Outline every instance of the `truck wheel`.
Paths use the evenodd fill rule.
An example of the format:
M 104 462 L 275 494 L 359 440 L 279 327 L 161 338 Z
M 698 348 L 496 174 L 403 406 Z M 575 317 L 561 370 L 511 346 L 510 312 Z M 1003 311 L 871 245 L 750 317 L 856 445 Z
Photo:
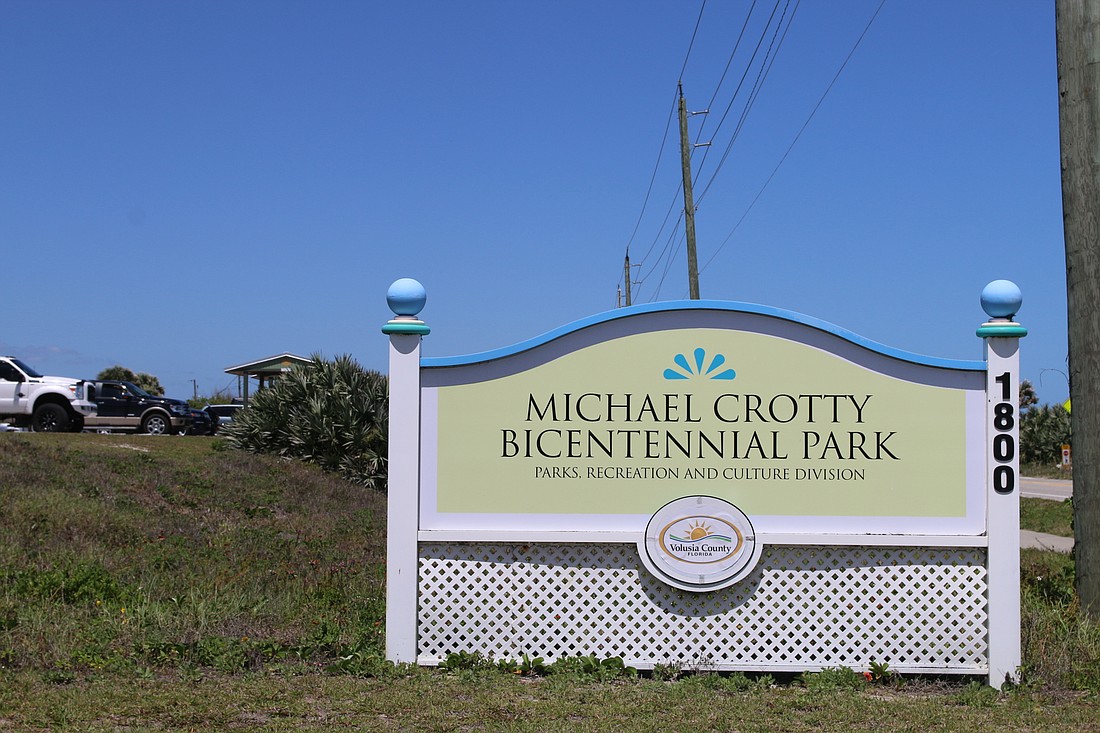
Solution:
M 145 418 L 142 423 L 142 432 L 154 435 L 163 435 L 168 434 L 171 430 L 171 424 L 169 418 L 161 413 L 153 413 Z
M 36 408 L 32 417 L 32 429 L 37 432 L 62 432 L 68 429 L 70 417 L 64 407 L 54 403 L 46 403 Z

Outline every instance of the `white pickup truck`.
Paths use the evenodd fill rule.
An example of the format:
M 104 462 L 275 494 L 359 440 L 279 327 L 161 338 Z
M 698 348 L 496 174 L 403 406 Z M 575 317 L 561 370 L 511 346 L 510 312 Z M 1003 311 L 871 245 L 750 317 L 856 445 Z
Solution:
M 0 356 L 0 420 L 19 426 L 30 426 L 33 430 L 50 432 L 71 431 L 78 432 L 83 429 L 85 417 L 96 415 L 96 404 L 88 400 L 85 391 L 85 382 L 79 379 L 42 375 L 16 358 L 7 356 Z

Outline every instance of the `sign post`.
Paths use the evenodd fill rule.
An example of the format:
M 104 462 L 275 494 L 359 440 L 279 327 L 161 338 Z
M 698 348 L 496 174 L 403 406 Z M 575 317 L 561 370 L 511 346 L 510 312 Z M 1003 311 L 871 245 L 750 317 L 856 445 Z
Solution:
M 1019 339 L 1027 334 L 1027 330 L 1012 320 L 1023 301 L 1019 288 L 1008 280 L 990 282 L 982 292 L 982 307 L 991 318 L 976 331 L 985 340 L 987 365 L 988 495 L 989 651 L 989 676 L 991 684 L 999 688 L 1003 682 L 1017 680 L 1021 660 L 1020 639 L 1019 450 Z
M 426 294 L 422 286 L 413 279 L 397 280 L 389 289 L 387 300 L 395 316 L 381 330 L 390 337 L 389 364 L 388 516 L 387 521 L 387 582 L 386 655 L 392 662 L 416 662 L 417 626 L 416 619 L 417 577 L 417 521 L 419 494 L 420 392 L 420 340 L 431 331 L 417 316 L 426 302 Z

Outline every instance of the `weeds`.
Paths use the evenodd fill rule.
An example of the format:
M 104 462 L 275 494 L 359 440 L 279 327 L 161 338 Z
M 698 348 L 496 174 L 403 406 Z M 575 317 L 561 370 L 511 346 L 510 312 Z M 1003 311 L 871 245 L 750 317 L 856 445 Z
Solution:
M 104 568 L 94 563 L 77 562 L 70 566 L 10 570 L 0 574 L 0 583 L 8 585 L 10 592 L 18 598 L 44 600 L 54 603 L 78 605 L 94 601 L 116 601 L 124 595 L 121 586 Z
M 833 692 L 845 690 L 862 690 L 869 680 L 861 674 L 845 666 L 831 668 L 825 668 L 818 672 L 804 673 L 798 678 L 798 682 L 808 690 L 818 692 Z
M 1027 685 L 1089 691 L 1100 695 L 1100 623 L 1082 614 L 1074 589 L 1075 574 L 1072 557 L 1026 549 L 1021 556 L 1023 679 Z
M 684 672 L 681 664 L 673 662 L 668 664 L 656 664 L 653 668 L 651 674 L 653 679 L 661 681 L 674 681 L 681 678 Z
M 965 687 L 953 696 L 957 704 L 970 707 L 987 708 L 996 704 L 1001 697 L 1001 693 L 989 686 L 973 680 Z
M 715 691 L 721 691 L 737 693 L 763 691 L 775 685 L 775 680 L 772 676 L 767 674 L 750 676 L 740 672 L 733 672 L 726 674 L 722 674 L 711 672 L 705 672 L 684 676 L 681 682 L 687 688 L 700 687 Z
M 129 670 L 185 665 L 229 673 L 289 663 L 317 668 L 334 662 L 341 649 L 355 643 L 382 657 L 384 497 L 299 464 L 235 451 L 214 452 L 206 439 L 142 440 L 142 436 L 5 434 L 0 474 L 4 503 L 0 541 L 0 665 L 12 669 Z
M 886 684 L 896 681 L 898 678 L 890 668 L 887 662 L 881 662 L 871 661 L 869 665 L 869 670 L 863 674 L 867 681 L 876 684 Z
M 384 658 L 377 646 L 367 640 L 360 640 L 352 644 L 342 647 L 336 655 L 336 661 L 324 668 L 327 674 L 334 675 L 348 675 L 360 677 L 381 677 L 394 672 L 396 666 Z
M 448 654 L 447 658 L 439 665 L 441 669 L 449 671 L 492 669 L 497 666 L 492 659 L 485 656 L 480 652 L 475 651 L 473 652 L 460 651 Z
M 624 660 L 620 657 L 599 658 L 594 654 L 571 657 L 565 657 L 558 660 L 551 666 L 551 673 L 557 675 L 563 675 L 582 680 L 600 681 L 601 682 L 625 678 L 633 678 L 637 676 L 637 670 L 625 664 Z
M 440 665 L 441 669 L 452 672 L 496 670 L 508 674 L 522 676 L 543 676 L 552 675 L 590 681 L 608 681 L 623 678 L 637 677 L 637 670 L 626 665 L 621 657 L 598 658 L 595 654 L 561 658 L 548 665 L 542 657 L 532 657 L 525 653 L 518 659 L 507 658 L 495 661 L 479 652 L 459 652 L 450 653 Z
M 516 675 L 527 676 L 541 676 L 549 673 L 551 668 L 546 665 L 542 657 L 531 658 L 528 654 L 524 653 L 519 660 L 505 659 L 497 663 L 497 669 L 503 672 Z

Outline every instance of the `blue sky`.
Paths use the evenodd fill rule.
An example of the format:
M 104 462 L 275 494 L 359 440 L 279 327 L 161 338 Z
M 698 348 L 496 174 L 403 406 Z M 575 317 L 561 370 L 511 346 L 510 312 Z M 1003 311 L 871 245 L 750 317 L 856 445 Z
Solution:
M 892 347 L 942 358 L 981 359 L 979 292 L 990 279 L 1013 279 L 1024 291 L 1022 369 L 1047 403 L 1068 397 L 1064 257 L 1060 194 L 1054 13 L 1051 3 L 887 0 L 827 96 L 821 98 L 879 6 L 880 0 L 780 2 L 781 40 L 758 95 L 734 138 L 761 57 L 748 61 L 776 1 L 759 1 L 734 54 L 751 2 L 708 0 L 693 38 L 701 3 L 687 0 L 510 2 L 56 1 L 0 0 L 0 229 L 8 320 L 0 333 L 0 348 L 49 373 L 89 377 L 113 363 L 157 375 L 172 397 L 236 386 L 224 368 L 281 352 L 354 355 L 367 368 L 386 369 L 386 288 L 398 277 L 416 277 L 428 290 L 426 356 L 450 356 L 499 348 L 616 306 L 627 247 L 635 267 L 634 303 L 687 298 L 688 287 L 680 213 L 678 142 L 666 128 L 680 78 L 691 110 L 691 138 L 713 144 L 693 153 L 702 297 L 765 304 L 812 315 Z

